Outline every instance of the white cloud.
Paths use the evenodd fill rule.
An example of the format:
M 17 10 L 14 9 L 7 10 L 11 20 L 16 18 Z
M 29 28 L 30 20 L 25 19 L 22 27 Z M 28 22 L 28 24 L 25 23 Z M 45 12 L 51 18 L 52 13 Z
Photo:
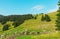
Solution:
M 56 8 L 48 10 L 48 14 L 50 12 L 54 12 L 58 10 L 58 5 Z
M 30 9 L 33 11 L 39 11 L 43 9 L 45 7 L 38 5 L 34 6 Z
M 59 9 L 52 9 L 47 12 L 54 12 L 58 10 Z

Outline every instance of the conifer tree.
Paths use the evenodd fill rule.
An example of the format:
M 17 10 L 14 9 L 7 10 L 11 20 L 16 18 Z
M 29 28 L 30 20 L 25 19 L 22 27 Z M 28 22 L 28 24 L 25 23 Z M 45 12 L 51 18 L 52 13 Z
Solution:
M 50 17 L 46 14 L 45 15 L 45 21 L 49 22 L 50 21 L 51 21 Z
M 57 12 L 58 12 L 57 17 L 56 24 L 57 30 L 60 30 L 60 0 L 58 2 L 58 4 L 59 8 Z
M 37 13 L 37 16 L 36 14 L 34 18 L 37 19 L 38 15 Z
M 45 17 L 44 16 L 42 12 L 42 14 L 41 21 L 45 21 Z

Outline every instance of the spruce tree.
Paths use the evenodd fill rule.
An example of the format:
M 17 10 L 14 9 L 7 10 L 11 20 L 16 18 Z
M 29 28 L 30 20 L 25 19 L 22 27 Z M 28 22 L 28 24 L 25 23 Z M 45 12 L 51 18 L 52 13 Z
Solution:
M 46 14 L 45 15 L 45 21 L 49 22 L 50 21 L 51 21 L 50 17 Z
M 41 21 L 45 21 L 45 17 L 44 16 L 42 12 L 42 14 Z
M 58 4 L 59 8 L 57 12 L 58 12 L 57 17 L 56 24 L 57 30 L 60 30 L 60 0 L 58 2 Z
M 38 14 L 34 16 L 34 19 L 37 19 L 38 15 Z

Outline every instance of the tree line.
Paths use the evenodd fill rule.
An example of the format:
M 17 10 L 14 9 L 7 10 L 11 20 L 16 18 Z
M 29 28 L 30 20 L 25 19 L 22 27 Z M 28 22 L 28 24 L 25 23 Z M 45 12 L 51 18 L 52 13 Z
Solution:
M 0 15 L 1 16 L 0 19 L 0 24 L 1 22 L 4 26 L 3 27 L 3 31 L 9 30 L 9 26 L 12 26 L 8 24 L 6 24 L 6 22 L 10 21 L 14 23 L 11 25 L 14 25 L 14 28 L 22 24 L 22 22 L 23 24 L 25 20 L 33 19 L 37 19 L 38 15 L 33 16 L 32 14 L 28 14 L 26 15 L 15 15 L 3 16 Z M 42 13 L 41 21 L 47 21 L 48 22 L 52 20 L 50 18 L 46 13 L 44 17 Z
M 18 26 L 24 22 L 24 21 L 29 19 L 33 19 L 35 17 L 31 14 L 26 14 L 28 15 L 12 15 L 0 17 L 0 24 L 1 22 L 4 26 L 3 27 L 3 31 L 8 30 L 10 25 L 8 25 L 5 23 L 9 21 L 14 22 L 12 25 L 14 25 L 14 28 Z
M 50 22 L 51 20 L 50 16 L 46 15 L 48 14 L 43 14 L 42 12 L 41 22 L 42 21 Z

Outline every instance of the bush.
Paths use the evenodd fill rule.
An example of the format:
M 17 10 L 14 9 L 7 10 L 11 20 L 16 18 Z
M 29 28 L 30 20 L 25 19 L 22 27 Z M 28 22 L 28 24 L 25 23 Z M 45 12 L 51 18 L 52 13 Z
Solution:
M 45 15 L 45 19 L 47 22 L 51 21 L 50 17 L 46 14 Z
M 3 27 L 3 31 L 9 30 L 9 25 L 4 25 Z

